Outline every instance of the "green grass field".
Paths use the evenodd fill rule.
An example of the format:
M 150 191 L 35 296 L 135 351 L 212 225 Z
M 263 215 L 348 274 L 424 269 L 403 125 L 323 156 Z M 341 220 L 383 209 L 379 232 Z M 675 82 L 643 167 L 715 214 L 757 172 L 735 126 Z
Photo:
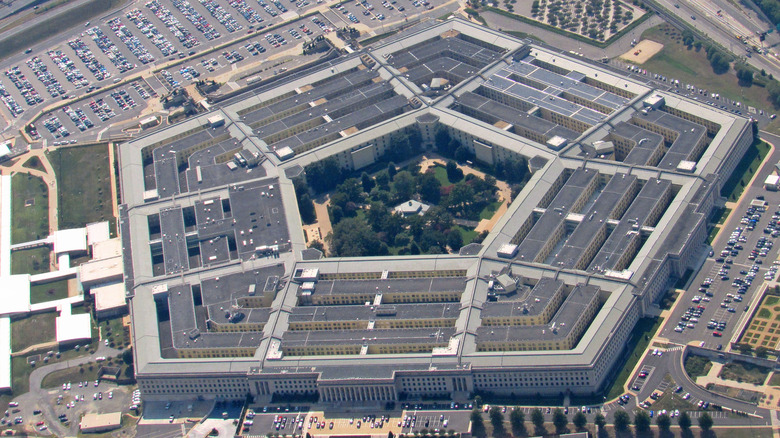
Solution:
M 83 26 L 84 22 L 115 9 L 127 3 L 129 0 L 91 0 L 80 5 L 64 11 L 38 23 L 34 26 L 27 26 L 24 32 L 20 32 L 0 41 L 0 59 L 16 54 L 46 39 L 56 35 L 68 29 L 79 25 Z
M 101 327 L 103 338 L 109 340 L 109 345 L 113 348 L 123 348 L 129 346 L 130 341 L 129 337 L 129 333 L 122 324 L 123 317 L 118 317 L 99 322 L 99 326 Z
M 44 169 L 42 164 L 40 160 L 37 156 L 32 156 L 26 161 L 22 164 L 22 166 L 28 168 L 36 170 L 42 170 Z
M 113 230 L 115 223 L 115 218 L 113 217 L 108 156 L 108 149 L 106 145 L 97 145 L 82 147 L 62 148 L 46 153 L 55 171 L 58 187 L 59 228 L 63 229 L 83 227 L 88 223 L 109 220 Z
M 56 337 L 55 321 L 57 314 L 56 312 L 48 312 L 46 313 L 36 314 L 20 319 L 11 321 L 11 347 L 13 352 L 17 352 L 33 345 L 55 341 Z
M 11 180 L 13 195 L 12 199 L 11 228 L 11 239 L 14 244 L 45 238 L 49 233 L 48 208 L 48 188 L 42 179 L 30 175 L 16 173 Z
M 740 362 L 733 362 L 723 366 L 720 377 L 724 379 L 761 385 L 765 382 L 771 370 L 768 368 Z
M 37 274 L 49 272 L 50 262 L 50 254 L 51 250 L 48 246 L 44 246 L 30 249 L 11 252 L 11 271 L 13 275 L 20 274 Z
M 712 366 L 712 362 L 708 359 L 704 357 L 691 354 L 690 353 L 685 360 L 684 366 L 686 371 L 694 381 L 697 377 L 707 375 Z
M 636 324 L 633 331 L 633 337 L 629 341 L 629 345 L 633 344 L 633 348 L 615 380 L 607 392 L 606 398 L 609 400 L 617 397 L 623 393 L 623 387 L 637 363 L 649 346 L 650 340 L 663 322 L 663 318 L 642 318 Z
M 727 198 L 728 201 L 735 201 L 738 199 L 769 152 L 770 148 L 768 144 L 757 139 L 748 149 L 729 178 L 724 184 L 721 190 L 721 195 Z
M 39 284 L 31 286 L 30 295 L 31 304 L 40 303 L 59 299 L 68 298 L 68 280 L 64 279 L 48 283 Z
M 738 84 L 738 80 L 733 72 L 724 73 L 719 75 L 714 73 L 706 56 L 706 50 L 703 48 L 697 52 L 694 47 L 690 49 L 682 44 L 681 32 L 669 25 L 660 25 L 647 30 L 643 33 L 641 38 L 648 39 L 663 44 L 664 48 L 649 60 L 641 65 L 644 69 L 687 83 L 695 84 L 698 88 L 710 90 L 732 100 L 741 101 L 744 105 L 753 106 L 757 108 L 771 108 L 768 98 L 768 93 L 765 88 L 755 85 L 748 87 L 743 87 Z
M 480 212 L 480 217 L 479 215 L 480 220 L 483 219 L 491 219 L 496 211 L 497 211 L 501 204 L 501 202 L 495 201 L 488 205 Z

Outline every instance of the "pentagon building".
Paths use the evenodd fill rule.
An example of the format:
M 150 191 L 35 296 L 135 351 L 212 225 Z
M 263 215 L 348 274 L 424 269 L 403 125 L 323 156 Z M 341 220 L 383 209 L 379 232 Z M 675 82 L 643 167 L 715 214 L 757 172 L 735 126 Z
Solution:
M 217 109 L 120 146 L 121 189 L 120 229 L 126 254 L 125 278 L 132 319 L 137 378 L 145 398 L 243 398 L 250 394 L 261 402 L 282 395 L 310 396 L 325 402 L 382 402 L 422 396 L 462 397 L 474 392 L 529 394 L 596 393 L 604 388 L 637 320 L 693 263 L 705 240 L 708 215 L 721 200 L 719 190 L 753 140 L 752 128 L 748 120 L 630 79 L 604 66 L 455 19 L 409 32 L 384 45 L 298 72 L 230 99 Z M 471 150 L 487 166 L 515 156 L 526 158 L 533 176 L 483 243 L 465 246 L 459 254 L 325 259 L 318 251 L 306 249 L 293 186 L 307 164 L 333 156 L 346 169 L 359 170 L 381 159 L 393 134 L 416 129 L 429 150 L 440 128 Z

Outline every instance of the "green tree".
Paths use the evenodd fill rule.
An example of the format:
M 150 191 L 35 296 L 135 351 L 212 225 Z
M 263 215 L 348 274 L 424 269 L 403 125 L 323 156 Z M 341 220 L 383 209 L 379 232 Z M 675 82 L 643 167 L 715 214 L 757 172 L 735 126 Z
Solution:
M 324 244 L 320 241 L 319 240 L 315 240 L 311 242 L 310 242 L 307 248 L 311 248 L 319 250 L 324 256 L 326 252 L 324 248 Z
M 480 411 L 478 409 L 474 409 L 471 413 L 470 418 L 472 425 L 472 435 L 481 438 L 486 437 L 487 434 L 483 418 Z
M 628 413 L 622 410 L 617 410 L 614 415 L 614 419 L 613 419 L 615 430 L 619 432 L 623 432 L 627 431 L 631 421 L 630 417 Z
M 603 414 L 599 413 L 597 413 L 594 418 L 594 424 L 597 426 L 599 430 L 604 430 L 605 427 L 607 423 L 605 418 Z
M 326 238 L 329 243 L 329 247 L 333 256 L 342 257 L 363 256 L 378 255 L 380 247 L 380 242 L 375 232 L 370 228 L 366 222 L 357 218 L 345 218 L 335 225 L 332 232 Z
M 542 435 L 546 433 L 544 426 L 545 421 L 543 413 L 540 409 L 536 408 L 531 413 L 531 421 L 535 428 L 535 432 L 539 435 Z
M 397 172 L 397 167 L 395 163 L 391 161 L 388 165 L 387 169 L 389 180 L 393 180 Z
M 742 343 L 737 345 L 737 347 L 741 354 L 745 355 L 749 355 L 751 354 L 753 349 L 751 345 L 747 343 Z
M 457 165 L 454 161 L 448 161 L 446 165 L 446 170 L 448 179 L 452 182 L 457 182 L 463 179 L 463 172 Z
M 464 212 L 469 204 L 475 201 L 475 192 L 471 185 L 464 182 L 460 182 L 453 187 L 449 196 L 448 204 L 453 210 Z
M 661 431 L 668 432 L 671 426 L 671 419 L 669 415 L 665 413 L 661 414 L 659 414 L 656 418 L 656 423 Z
M 376 232 L 381 231 L 383 229 L 385 222 L 390 214 L 387 207 L 381 202 L 372 202 L 370 205 L 366 215 L 366 219 L 368 223 L 372 228 Z
M 684 431 L 685 431 L 689 430 L 692 424 L 691 419 L 687 411 L 682 411 L 678 417 L 678 424 L 680 428 Z
M 409 200 L 414 193 L 416 187 L 414 178 L 409 171 L 402 171 L 397 173 L 393 179 L 393 189 L 396 193 L 399 200 L 404 201 Z
M 454 157 L 456 161 L 461 162 L 465 162 L 472 159 L 472 155 L 470 151 L 465 146 L 461 145 L 455 150 Z
M 755 355 L 760 358 L 766 358 L 769 350 L 766 347 L 760 346 L 755 349 Z
M 561 409 L 558 408 L 553 411 L 552 421 L 557 433 L 560 434 L 564 432 L 568 424 L 568 419 Z
M 306 224 L 313 223 L 316 219 L 316 214 L 315 207 L 313 201 L 308 193 L 304 193 L 297 198 L 298 206 L 302 221 Z
M 420 176 L 418 186 L 418 192 L 424 201 L 437 204 L 441 201 L 441 183 L 435 176 L 433 173 L 426 173 Z
M 124 350 L 123 349 L 122 356 L 122 360 L 125 364 L 129 365 L 133 363 L 133 351 L 132 347 L 131 347 Z
M 453 252 L 458 252 L 463 245 L 463 239 L 461 234 L 458 229 L 452 229 L 447 233 L 447 244 Z
M 376 175 L 375 180 L 377 187 L 381 188 L 385 190 L 389 189 L 389 185 L 391 179 L 387 170 L 383 170 Z
M 583 429 L 587 423 L 587 418 L 584 413 L 580 411 L 575 414 L 573 418 L 572 422 L 576 429 L 579 431 L 583 430 Z
M 363 192 L 370 193 L 373 188 L 376 184 L 375 182 L 367 172 L 363 172 L 361 175 L 361 183 L 363 188 Z
M 493 428 L 493 437 L 503 437 L 506 433 L 504 425 L 504 416 L 499 407 L 493 406 L 490 410 L 489 415 L 490 421 Z
M 709 413 L 705 412 L 698 418 L 698 423 L 700 428 L 704 433 L 709 432 L 713 425 L 713 420 Z
M 521 436 L 526 434 L 525 419 L 525 415 L 522 409 L 517 408 L 512 410 L 509 417 L 512 433 L 515 436 Z
M 642 434 L 646 433 L 650 430 L 651 420 L 647 412 L 643 410 L 638 410 L 634 415 L 634 423 L 635 429 L 637 434 Z

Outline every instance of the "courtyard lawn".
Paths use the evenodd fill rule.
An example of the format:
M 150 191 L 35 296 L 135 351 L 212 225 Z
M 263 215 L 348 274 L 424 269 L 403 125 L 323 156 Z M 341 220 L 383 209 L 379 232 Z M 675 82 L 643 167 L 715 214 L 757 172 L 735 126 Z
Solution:
M 64 279 L 48 283 L 44 283 L 31 286 L 30 293 L 30 298 L 31 304 L 35 304 L 55 300 L 66 298 L 68 297 L 68 279 Z
M 26 174 L 16 173 L 11 180 L 13 195 L 11 209 L 11 238 L 12 244 L 21 243 L 44 238 L 48 236 L 49 232 L 48 207 L 48 188 L 42 179 Z
M 107 145 L 96 145 L 92 146 L 60 148 L 46 153 L 55 171 L 58 187 L 59 228 L 63 229 L 84 227 L 88 223 L 108 220 L 113 230 L 115 219 L 113 215 Z
M 11 324 L 11 344 L 12 352 L 18 352 L 30 346 L 43 343 L 52 342 L 56 340 L 55 326 L 56 312 L 48 312 L 46 313 L 34 314 L 18 320 L 13 320 Z
M 11 254 L 11 272 L 13 275 L 20 274 L 36 274 L 45 273 L 50 271 L 50 255 L 51 249 L 47 246 L 43 246 L 24 250 L 13 251 Z

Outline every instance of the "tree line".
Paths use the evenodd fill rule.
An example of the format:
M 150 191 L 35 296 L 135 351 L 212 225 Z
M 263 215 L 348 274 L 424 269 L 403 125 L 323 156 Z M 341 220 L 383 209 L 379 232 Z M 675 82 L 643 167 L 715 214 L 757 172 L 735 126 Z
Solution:
M 544 436 L 550 434 L 547 429 L 545 417 L 541 409 L 537 408 L 531 411 L 530 420 L 533 430 L 529 431 L 526 425 L 525 412 L 520 409 L 512 409 L 509 415 L 509 429 L 506 428 L 504 415 L 501 408 L 494 406 L 488 411 L 488 417 L 492 432 L 490 436 L 500 438 L 508 437 Z M 635 435 L 647 435 L 651 430 L 652 420 L 646 410 L 637 410 L 634 414 L 632 419 L 630 414 L 623 410 L 617 410 L 614 415 L 612 424 L 616 433 L 627 433 L 633 425 Z M 470 418 L 472 425 L 472 436 L 483 438 L 488 436 L 488 430 L 478 403 L 471 414 Z M 555 434 L 569 433 L 569 417 L 558 407 L 552 413 L 552 424 Z M 672 420 L 669 414 L 661 413 L 655 417 L 655 424 L 661 432 L 668 434 L 672 425 Z M 570 422 L 578 432 L 585 431 L 589 420 L 583 412 L 577 411 Z M 687 435 L 693 424 L 689 414 L 683 410 L 677 417 L 677 426 Z M 706 411 L 698 419 L 698 426 L 704 434 L 708 434 L 714 423 L 713 419 Z M 593 419 L 593 424 L 596 428 L 599 436 L 606 434 L 607 421 L 603 414 L 597 413 Z

